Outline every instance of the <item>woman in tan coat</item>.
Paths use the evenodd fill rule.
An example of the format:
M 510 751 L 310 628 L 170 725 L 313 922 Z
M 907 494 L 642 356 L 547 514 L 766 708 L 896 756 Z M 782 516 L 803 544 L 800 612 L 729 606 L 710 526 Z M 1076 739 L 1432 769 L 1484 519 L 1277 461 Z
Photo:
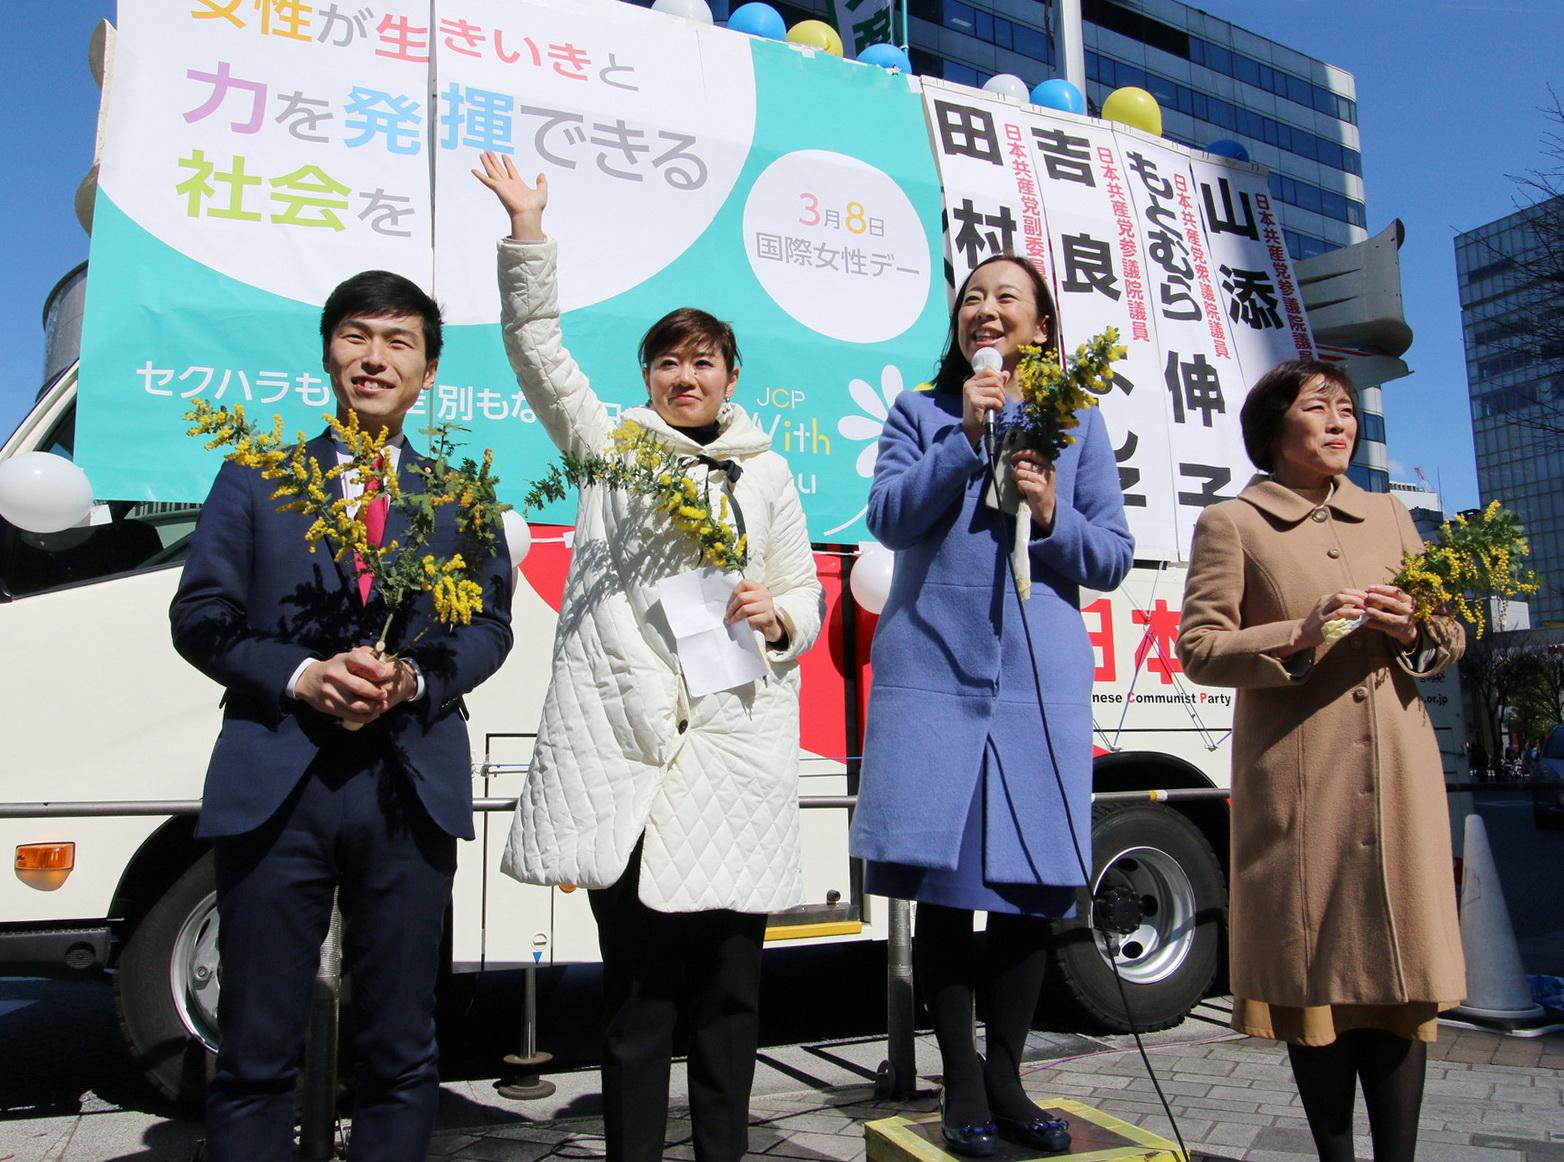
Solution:
M 1352 1160 L 1352 1111 L 1357 1080 L 1362 1082 L 1377 1162 L 1413 1158 L 1426 1058 L 1439 1010 L 1460 1002 L 1465 991 L 1440 756 L 1415 679 L 1453 664 L 1464 645 L 1460 627 L 1441 617 L 1420 630 L 1408 595 L 1388 583 L 1406 551 L 1422 548 L 1406 508 L 1392 496 L 1366 493 L 1344 476 L 1356 443 L 1355 390 L 1342 370 L 1310 361 L 1281 363 L 1256 383 L 1241 412 L 1246 451 L 1262 472 L 1237 498 L 1206 509 L 1195 530 L 1178 649 L 1184 669 L 1197 683 L 1237 687 L 1232 772 L 1231 968 L 1235 1029 L 1285 1042 L 1321 1160 Z M 1324 641 L 1323 625 L 1337 617 L 1362 620 L 1360 627 L 1331 646 Z

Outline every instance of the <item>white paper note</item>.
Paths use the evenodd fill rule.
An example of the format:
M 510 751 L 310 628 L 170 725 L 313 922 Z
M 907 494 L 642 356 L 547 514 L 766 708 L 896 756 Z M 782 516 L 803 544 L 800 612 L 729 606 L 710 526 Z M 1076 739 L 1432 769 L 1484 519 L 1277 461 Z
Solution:
M 696 697 L 744 685 L 763 677 L 768 669 L 757 644 L 755 631 L 745 622 L 729 626 L 724 620 L 727 604 L 740 577 L 704 567 L 658 582 L 658 590 L 664 614 L 674 635 L 689 696 Z

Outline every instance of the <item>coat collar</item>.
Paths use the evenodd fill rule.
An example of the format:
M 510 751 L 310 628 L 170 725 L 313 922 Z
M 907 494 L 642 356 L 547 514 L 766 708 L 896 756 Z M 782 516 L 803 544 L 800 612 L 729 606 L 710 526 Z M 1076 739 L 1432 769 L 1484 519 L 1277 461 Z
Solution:
M 676 452 L 687 455 L 703 454 L 716 458 L 742 458 L 759 454 L 771 449 L 771 439 L 747 414 L 743 408 L 734 402 L 716 439 L 707 445 L 701 445 L 687 435 L 670 426 L 649 405 L 625 409 L 621 416 L 656 434 L 660 440 Z
M 1369 495 L 1344 475 L 1334 477 L 1335 489 L 1330 498 L 1322 507 L 1274 481 L 1269 475 L 1255 475 L 1238 497 L 1285 524 L 1295 524 L 1304 520 L 1319 507 L 1329 508 L 1338 517 L 1356 522 L 1367 519 Z

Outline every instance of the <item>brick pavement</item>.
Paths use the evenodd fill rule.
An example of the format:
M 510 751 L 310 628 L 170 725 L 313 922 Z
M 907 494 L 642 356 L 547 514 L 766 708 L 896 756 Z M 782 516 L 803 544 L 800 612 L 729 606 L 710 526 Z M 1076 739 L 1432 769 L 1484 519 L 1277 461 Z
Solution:
M 1446 1028 L 1431 1055 L 1420 1137 L 1420 1162 L 1564 1162 L 1564 1034 L 1528 1040 Z M 1205 1006 L 1204 1022 L 1178 1039 L 1153 1039 L 1146 1049 L 1194 1159 L 1298 1162 L 1316 1157 L 1281 1044 L 1240 1037 L 1222 1026 L 1219 1006 Z M 757 1095 L 751 1105 L 753 1159 L 863 1159 L 863 1123 L 897 1114 L 931 1113 L 937 1106 L 933 1074 L 923 1075 L 917 1096 L 901 1102 L 877 1099 L 864 1067 L 878 1049 L 860 1042 L 855 1066 L 852 1047 L 815 1050 L 818 1057 L 845 1064 L 846 1072 L 818 1087 Z M 1042 1059 L 1029 1063 L 1024 1081 L 1032 1095 L 1074 1098 L 1169 1138 L 1175 1136 L 1130 1039 L 1037 1038 Z M 601 1158 L 601 1120 L 594 1116 L 529 1120 L 513 1105 L 498 1120 L 456 1125 L 445 1115 L 432 1157 L 454 1162 L 532 1162 L 548 1157 Z M 676 1102 L 665 1158 L 692 1159 L 688 1122 Z M 919 1070 L 937 1070 L 937 1055 L 925 1036 L 919 1046 Z M 1359 1157 L 1370 1158 L 1368 1133 L 1360 1102 L 1357 1129 Z M 467 1108 L 496 1116 L 491 1104 L 475 1099 Z

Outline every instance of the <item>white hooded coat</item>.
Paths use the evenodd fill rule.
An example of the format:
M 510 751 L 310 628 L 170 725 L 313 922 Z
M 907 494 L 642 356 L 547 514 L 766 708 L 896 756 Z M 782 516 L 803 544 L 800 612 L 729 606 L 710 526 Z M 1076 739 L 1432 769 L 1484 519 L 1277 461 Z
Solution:
M 735 461 L 743 468 L 737 483 L 696 462 L 688 471 L 699 482 L 708 473 L 711 496 L 726 491 L 742 512 L 748 540 L 746 576 L 767 585 L 787 634 L 784 649 L 764 648 L 770 673 L 749 685 L 696 698 L 688 697 L 674 642 L 658 599 L 657 582 L 696 567 L 699 547 L 647 498 L 598 487 L 583 488 L 538 738 L 502 865 L 505 872 L 527 883 L 606 888 L 620 879 L 643 832 L 639 897 L 652 909 L 674 912 L 723 908 L 746 912 L 775 912 L 802 902 L 798 808 L 799 678 L 796 658 L 815 641 L 823 616 L 823 596 L 790 466 L 742 410 L 731 404 L 716 441 L 703 446 L 668 425 L 648 407 L 622 412 L 676 451 Z M 561 451 L 576 456 L 604 452 L 616 425 L 561 342 L 554 243 L 505 240 L 498 247 L 505 348 L 529 405 Z

